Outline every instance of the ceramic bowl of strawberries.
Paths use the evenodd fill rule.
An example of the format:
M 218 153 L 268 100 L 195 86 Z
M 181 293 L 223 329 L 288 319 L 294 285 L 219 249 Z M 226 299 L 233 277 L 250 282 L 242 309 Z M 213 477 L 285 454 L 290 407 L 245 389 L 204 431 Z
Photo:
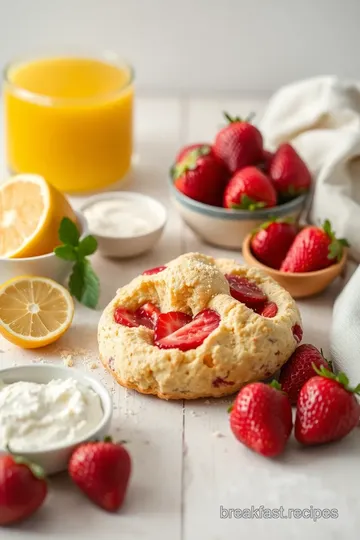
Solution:
M 276 218 L 264 223 L 245 238 L 243 245 L 243 255 L 246 262 L 249 266 L 255 266 L 262 269 L 288 291 L 295 298 L 304 298 L 320 293 L 341 274 L 346 264 L 348 243 L 346 239 L 337 237 L 328 219 L 322 226 L 307 225 L 301 227 L 290 218 Z
M 231 117 L 225 113 L 227 125 L 218 132 L 213 143 L 195 143 L 184 147 L 178 152 L 170 173 L 170 189 L 173 202 L 183 219 L 195 233 L 208 243 L 228 249 L 241 249 L 244 238 L 255 228 L 272 216 L 279 218 L 291 217 L 297 220 L 305 204 L 312 180 L 308 167 L 290 144 L 281 144 L 274 154 L 264 148 L 261 132 L 249 121 Z

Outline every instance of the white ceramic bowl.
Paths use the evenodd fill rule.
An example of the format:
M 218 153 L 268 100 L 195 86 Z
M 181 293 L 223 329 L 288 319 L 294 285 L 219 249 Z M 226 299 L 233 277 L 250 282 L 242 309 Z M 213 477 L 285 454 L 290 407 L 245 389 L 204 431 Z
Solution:
M 48 475 L 57 473 L 67 469 L 69 459 L 74 449 L 82 442 L 89 440 L 101 439 L 108 435 L 112 416 L 112 401 L 108 392 L 102 384 L 95 378 L 73 368 L 69 368 L 47 364 L 40 365 L 20 366 L 0 370 L 0 379 L 3 383 L 8 384 L 21 381 L 40 383 L 47 383 L 54 379 L 63 379 L 72 378 L 77 380 L 82 384 L 89 387 L 97 393 L 101 401 L 103 412 L 103 418 L 97 427 L 85 437 L 69 445 L 60 445 L 49 450 L 21 452 L 21 455 L 33 462 L 41 465 Z M 5 449 L 0 449 L 0 453 L 6 451 Z
M 22 258 L 4 258 L 0 257 L 0 284 L 14 277 L 28 275 L 32 275 L 50 278 L 62 284 L 70 272 L 73 264 L 71 261 L 67 261 L 60 259 L 53 253 L 49 253 L 41 256 Z M 85 237 L 88 233 L 86 221 L 83 215 L 76 212 L 76 216 L 81 230 L 81 237 Z
M 176 189 L 170 178 L 170 189 L 172 202 L 185 222 L 197 235 L 208 243 L 223 248 L 241 250 L 244 239 L 257 227 L 271 217 L 291 217 L 298 219 L 305 205 L 306 199 L 306 195 L 300 196 L 282 205 L 267 209 L 258 210 L 253 212 L 246 210 L 233 210 L 207 205 L 194 200 L 186 196 Z
M 149 196 L 134 192 L 118 191 L 98 194 L 90 197 L 80 209 L 82 213 L 91 206 L 100 201 L 113 200 L 116 198 L 123 200 L 127 200 L 131 203 L 135 203 L 142 207 L 144 215 L 150 219 L 148 220 L 153 222 L 153 229 L 144 234 L 124 236 L 109 236 L 101 235 L 98 231 L 92 230 L 91 223 L 88 223 L 89 231 L 97 239 L 99 252 L 106 257 L 119 258 L 128 258 L 137 256 L 150 250 L 157 242 L 161 236 L 167 220 L 167 215 L 165 207 L 155 199 Z

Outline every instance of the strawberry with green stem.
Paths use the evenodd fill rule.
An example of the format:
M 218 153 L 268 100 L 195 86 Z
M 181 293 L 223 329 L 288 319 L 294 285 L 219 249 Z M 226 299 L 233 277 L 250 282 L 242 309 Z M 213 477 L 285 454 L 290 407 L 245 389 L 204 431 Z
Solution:
M 274 457 L 282 453 L 285 447 L 292 430 L 292 413 L 290 401 L 277 381 L 273 381 L 270 385 L 260 382 L 251 383 L 247 385 L 240 390 L 230 411 L 230 426 L 233 433 L 239 441 L 254 451 L 268 457 Z
M 297 409 L 295 425 L 295 438 L 304 445 L 314 445 L 327 443 L 341 439 L 350 433 L 358 424 L 360 416 L 360 404 L 355 395 L 360 395 L 360 383 L 355 387 L 350 387 L 348 378 L 344 373 L 334 374 L 323 365 L 319 368 L 314 363 L 313 366 L 316 375 L 307 381 L 301 390 L 297 402 Z
M 183 160 L 176 165 L 173 171 L 174 185 L 179 191 L 190 198 L 209 205 L 220 206 L 222 201 L 222 197 L 226 183 L 228 179 L 228 173 L 225 167 L 212 153 L 204 152 L 202 148 L 189 151 Z
M 295 350 L 286 363 L 282 366 L 279 378 L 283 391 L 287 393 L 292 404 L 295 405 L 302 388 L 307 381 L 316 375 L 313 366 L 314 365 L 318 368 L 324 367 L 331 368 L 331 363 L 325 359 L 322 350 L 320 351 L 314 346 L 310 344 L 302 344 Z
M 70 458 L 68 467 L 70 476 L 73 481 L 86 496 L 93 502 L 100 507 L 109 512 L 115 512 L 123 505 L 125 498 L 131 474 L 132 466 L 131 458 L 125 447 L 121 444 L 112 442 L 111 437 L 107 437 L 102 441 L 96 441 L 80 444 L 75 450 Z
M 272 268 L 279 269 L 285 257 L 297 234 L 298 230 L 297 226 L 292 218 L 273 218 L 264 223 L 257 229 L 253 233 L 250 244 L 253 255 L 262 263 Z
M 281 144 L 269 162 L 268 172 L 274 186 L 280 197 L 285 200 L 293 198 L 309 191 L 312 181 L 311 174 L 306 164 L 292 146 L 287 143 Z
M 251 117 L 249 117 L 244 121 L 239 117 L 232 117 L 225 111 L 224 116 L 229 123 L 219 131 L 216 136 L 213 147 L 213 154 L 225 163 L 231 174 L 243 168 L 251 165 L 255 165 L 261 162 L 263 158 L 263 141 L 261 133 L 255 126 L 250 123 Z
M 98 302 L 100 291 L 100 284 L 99 279 L 94 271 L 90 262 L 87 257 L 95 252 L 97 248 L 97 241 L 91 234 L 80 240 L 80 233 L 75 223 L 68 218 L 63 218 L 60 224 L 59 233 L 59 238 L 62 244 L 54 249 L 54 253 L 61 259 L 74 262 L 72 272 L 69 279 L 69 289 L 71 294 L 80 302 L 86 306 L 95 309 Z
M 340 261 L 343 255 L 344 248 L 349 247 L 348 241 L 343 238 L 337 238 L 329 220 L 326 219 L 322 227 L 310 226 L 304 228 L 299 232 L 291 246 L 281 266 L 280 270 L 286 272 L 308 272 L 320 270 L 328 267 Z
M 257 168 L 253 166 L 249 166 L 244 168 L 236 173 L 230 180 L 227 185 L 224 194 L 223 207 L 231 209 L 237 209 L 254 211 L 260 209 L 274 207 L 277 202 L 276 192 L 272 185 L 270 180 Z
M 5 526 L 20 521 L 29 517 L 37 511 L 42 505 L 47 495 L 47 483 L 45 479 L 44 471 L 37 465 L 31 463 L 22 457 L 13 455 L 9 453 L 0 456 L 0 526 Z

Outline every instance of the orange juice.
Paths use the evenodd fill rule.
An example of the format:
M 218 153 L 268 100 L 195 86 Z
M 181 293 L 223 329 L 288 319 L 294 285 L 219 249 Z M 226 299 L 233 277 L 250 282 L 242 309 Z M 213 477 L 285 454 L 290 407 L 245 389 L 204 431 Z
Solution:
M 61 191 L 74 192 L 98 189 L 115 182 L 123 177 L 130 167 L 132 148 L 133 86 L 131 67 L 124 64 L 111 63 L 93 58 L 81 57 L 53 57 L 10 65 L 5 74 L 4 102 L 8 168 L 15 173 L 38 173 Z

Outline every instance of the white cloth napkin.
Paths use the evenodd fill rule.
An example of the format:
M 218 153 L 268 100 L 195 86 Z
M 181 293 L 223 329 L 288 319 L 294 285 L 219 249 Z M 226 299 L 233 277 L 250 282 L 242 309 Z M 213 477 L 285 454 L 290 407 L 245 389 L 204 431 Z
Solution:
M 308 217 L 311 222 L 318 224 L 329 218 L 338 237 L 347 237 L 351 245 L 351 255 L 360 263 L 360 84 L 342 81 L 334 77 L 320 77 L 291 84 L 280 89 L 271 99 L 260 126 L 267 146 L 272 151 L 282 142 L 291 142 L 308 165 L 315 179 L 314 195 Z
M 344 371 L 349 378 L 351 385 L 356 386 L 360 381 L 360 268 L 359 266 L 337 299 L 334 305 L 330 344 L 330 352 L 335 368 L 339 371 Z

